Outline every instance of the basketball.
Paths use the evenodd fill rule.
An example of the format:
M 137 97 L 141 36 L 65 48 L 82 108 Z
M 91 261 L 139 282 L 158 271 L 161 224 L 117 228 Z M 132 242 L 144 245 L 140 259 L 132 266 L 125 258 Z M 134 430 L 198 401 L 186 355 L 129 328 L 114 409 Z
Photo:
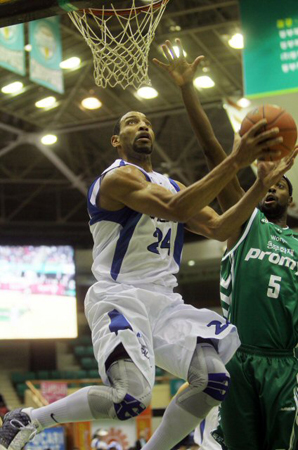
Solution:
M 266 104 L 254 109 L 248 113 L 242 122 L 240 132 L 241 138 L 254 124 L 263 119 L 267 119 L 267 125 L 265 126 L 263 131 L 276 127 L 280 129 L 278 136 L 283 136 L 283 142 L 272 147 L 272 149 L 281 151 L 280 155 L 268 157 L 268 160 L 278 160 L 290 154 L 293 150 L 295 146 L 297 138 L 297 128 L 294 119 L 287 111 L 280 107 L 275 105 Z

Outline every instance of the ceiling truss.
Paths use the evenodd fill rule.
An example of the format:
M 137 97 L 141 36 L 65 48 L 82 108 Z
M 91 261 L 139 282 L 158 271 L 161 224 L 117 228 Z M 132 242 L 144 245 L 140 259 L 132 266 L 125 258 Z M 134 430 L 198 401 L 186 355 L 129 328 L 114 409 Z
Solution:
M 8 97 L 0 93 L 0 231 L 0 240 L 7 242 L 37 239 L 68 240 L 77 245 L 92 245 L 89 233 L 85 198 L 88 186 L 117 156 L 110 144 L 110 139 L 115 121 L 129 110 L 142 110 L 152 121 L 157 139 L 153 160 L 155 169 L 169 175 L 187 185 L 199 179 L 206 174 L 207 170 L 203 154 L 191 129 L 179 90 L 168 75 L 150 62 L 149 69 L 152 84 L 159 92 L 157 99 L 147 101 L 136 98 L 134 89 L 101 89 L 94 85 L 92 60 L 90 50 L 67 16 L 61 16 L 61 27 L 64 57 L 79 56 L 83 62 L 78 70 L 65 72 L 65 94 L 57 95 L 24 77 L 25 87 L 22 95 Z M 228 46 L 226 37 L 240 28 L 238 0 L 223 1 L 217 0 L 171 0 L 158 29 L 151 48 L 150 59 L 163 57 L 159 46 L 167 39 L 181 38 L 190 62 L 200 54 L 205 54 L 206 66 L 216 83 L 215 88 L 197 92 L 218 138 L 228 152 L 232 148 L 233 134 L 222 105 L 223 99 L 242 95 L 242 80 L 241 53 Z M 58 107 L 47 111 L 38 110 L 34 105 L 36 101 L 49 95 L 56 95 Z M 104 106 L 95 112 L 82 109 L 81 101 L 85 96 L 96 95 Z M 58 144 L 50 148 L 40 143 L 41 135 L 50 132 L 58 135 Z M 2 85 L 11 79 L 11 73 L 0 68 L 0 81 Z M 251 176 L 243 176 L 243 185 L 251 183 Z

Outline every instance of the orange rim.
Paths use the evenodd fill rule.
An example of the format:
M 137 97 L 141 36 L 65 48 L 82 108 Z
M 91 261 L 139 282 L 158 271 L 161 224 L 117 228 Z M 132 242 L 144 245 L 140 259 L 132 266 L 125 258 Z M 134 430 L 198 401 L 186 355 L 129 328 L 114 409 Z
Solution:
M 127 16 L 131 14 L 132 8 L 120 9 L 116 9 L 115 7 L 115 10 L 111 9 L 97 9 L 90 8 L 81 11 L 85 11 L 87 13 L 91 12 L 95 15 L 100 15 L 109 16 L 118 15 Z M 138 14 L 142 12 L 147 12 L 149 9 L 154 8 L 152 9 L 157 9 L 161 7 L 162 3 L 168 3 L 169 0 L 159 0 L 154 3 L 150 5 L 145 6 L 147 5 L 136 7 L 134 8 L 135 12 L 135 14 Z

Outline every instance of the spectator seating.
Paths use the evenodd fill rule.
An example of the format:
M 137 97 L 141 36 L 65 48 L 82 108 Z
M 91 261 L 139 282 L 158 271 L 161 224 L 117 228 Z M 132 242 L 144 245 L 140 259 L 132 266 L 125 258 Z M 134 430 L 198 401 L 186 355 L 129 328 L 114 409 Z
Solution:
M 68 380 L 68 388 L 89 385 L 88 379 L 99 379 L 97 359 L 95 359 L 90 335 L 81 335 L 76 339 L 70 341 L 69 345 L 76 359 L 80 365 L 80 370 L 40 370 L 36 372 L 31 371 L 25 372 L 15 372 L 11 374 L 11 379 L 20 398 L 23 399 L 25 391 L 27 387 L 25 383 L 28 380 Z M 157 367 L 155 373 L 156 377 L 161 377 L 165 375 L 165 371 Z M 77 383 L 77 380 L 86 380 L 86 383 Z M 156 380 L 156 383 L 161 383 L 161 380 Z
M 25 392 L 28 388 L 25 382 L 29 380 L 65 380 L 63 379 L 71 380 L 100 379 L 97 369 L 97 364 L 96 369 L 86 370 L 82 369 L 75 371 L 64 370 L 60 371 L 58 370 L 48 371 L 26 372 L 21 373 L 19 372 L 15 372 L 11 374 L 11 378 L 14 386 L 21 400 L 23 400 Z M 68 387 L 77 387 L 79 386 L 90 385 L 90 381 L 83 384 L 69 381 L 68 383 Z

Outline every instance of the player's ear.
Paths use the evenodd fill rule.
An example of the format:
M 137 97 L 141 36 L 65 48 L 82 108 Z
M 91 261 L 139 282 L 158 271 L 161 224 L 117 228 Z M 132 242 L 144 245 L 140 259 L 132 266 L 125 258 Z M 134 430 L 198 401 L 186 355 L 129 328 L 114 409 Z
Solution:
M 117 135 L 113 135 L 111 138 L 111 143 L 114 148 L 117 148 L 120 144 L 119 136 Z
M 290 205 L 292 203 L 293 199 L 293 198 L 291 195 L 288 200 L 288 205 Z

